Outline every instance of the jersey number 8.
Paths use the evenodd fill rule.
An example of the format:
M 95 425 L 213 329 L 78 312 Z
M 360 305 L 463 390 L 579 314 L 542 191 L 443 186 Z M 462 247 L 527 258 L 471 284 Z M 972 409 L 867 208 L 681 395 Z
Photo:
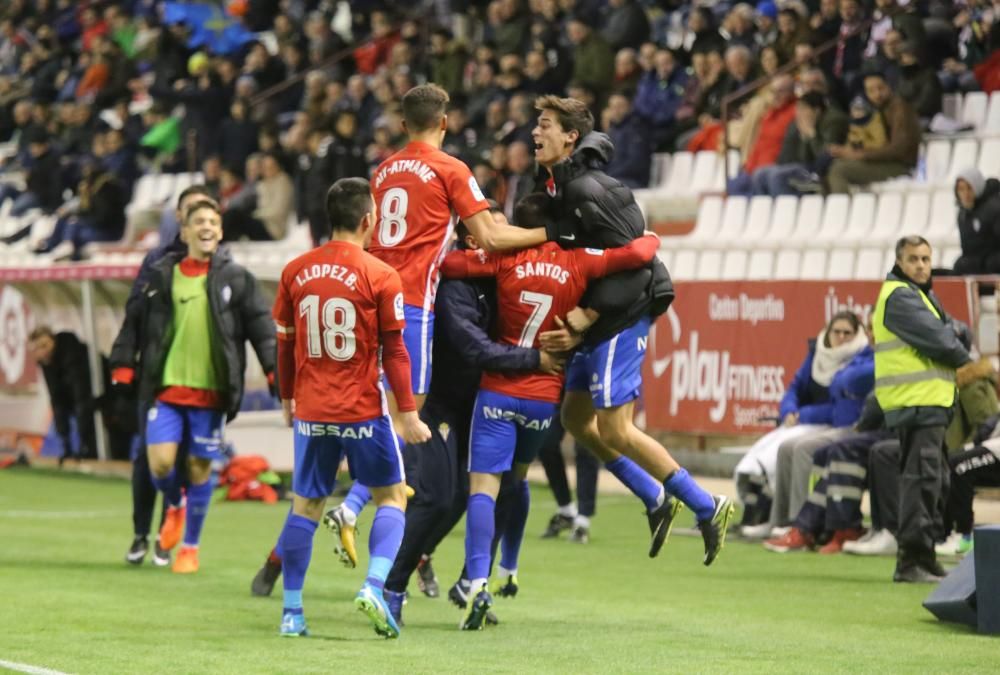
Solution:
M 307 327 L 307 344 L 309 358 L 321 358 L 325 352 L 328 357 L 337 361 L 348 361 L 356 354 L 356 337 L 354 331 L 356 320 L 356 309 L 351 302 L 343 298 L 331 298 L 324 303 L 320 312 L 319 295 L 312 294 L 303 298 L 299 305 L 299 314 L 306 317 Z
M 386 248 L 398 245 L 405 237 L 407 230 L 406 216 L 408 208 L 408 193 L 403 188 L 391 188 L 384 194 L 380 208 L 380 219 L 378 231 L 379 243 Z

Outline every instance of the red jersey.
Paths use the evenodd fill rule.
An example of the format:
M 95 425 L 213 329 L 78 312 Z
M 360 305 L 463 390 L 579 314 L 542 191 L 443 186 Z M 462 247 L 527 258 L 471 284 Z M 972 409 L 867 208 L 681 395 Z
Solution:
M 613 249 L 563 249 L 554 242 L 516 252 L 493 254 L 480 250 L 454 251 L 444 261 L 443 272 L 448 277 L 497 276 L 498 341 L 526 348 L 539 349 L 538 334 L 556 329 L 555 316 L 563 317 L 578 304 L 590 280 L 619 271 L 638 268 L 652 260 L 659 242 L 655 236 L 645 236 L 630 242 L 627 246 Z M 492 372 L 488 371 L 483 374 L 480 386 L 484 389 L 530 400 L 557 402 L 561 399 L 563 376 L 540 373 Z
M 369 249 L 370 253 L 397 270 L 404 281 L 404 303 L 432 311 L 439 279 L 438 267 L 450 243 L 454 223 L 452 213 L 464 219 L 488 208 L 488 203 L 469 169 L 463 162 L 432 146 L 421 142 L 412 142 L 379 165 L 372 177 L 371 184 L 378 210 L 378 222 Z
M 299 256 L 283 269 L 273 311 L 279 340 L 294 340 L 294 379 L 278 375 L 283 398 L 294 398 L 296 418 L 316 422 L 358 422 L 388 414 L 381 382 L 380 361 L 380 333 L 403 330 L 404 323 L 402 286 L 398 273 L 354 244 L 334 241 Z M 290 392 L 288 379 L 294 380 Z

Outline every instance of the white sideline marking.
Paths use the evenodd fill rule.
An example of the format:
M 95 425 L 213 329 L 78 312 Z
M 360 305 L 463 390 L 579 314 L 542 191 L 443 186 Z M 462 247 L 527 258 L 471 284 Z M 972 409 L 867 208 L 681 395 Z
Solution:
M 0 667 L 6 668 L 18 672 L 27 673 L 31 675 L 69 675 L 60 671 L 10 661 L 0 660 Z
M 80 519 L 119 516 L 126 512 L 117 508 L 116 510 L 71 511 L 22 510 L 8 510 L 0 511 L 0 517 L 19 518 L 62 519 Z

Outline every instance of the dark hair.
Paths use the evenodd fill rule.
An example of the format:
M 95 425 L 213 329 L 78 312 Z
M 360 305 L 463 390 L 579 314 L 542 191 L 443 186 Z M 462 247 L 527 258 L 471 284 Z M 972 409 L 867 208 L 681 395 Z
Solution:
M 514 224 L 520 227 L 529 229 L 545 227 L 548 216 L 549 199 L 545 193 L 537 192 L 526 195 L 516 204 L 514 212 Z
M 868 79 L 873 77 L 878 78 L 884 81 L 884 82 L 888 82 L 887 78 L 885 73 L 875 68 L 871 68 L 869 69 L 865 69 L 862 75 L 862 82 Z
M 536 99 L 535 108 L 540 111 L 548 110 L 555 113 L 560 125 L 564 132 L 577 131 L 581 139 L 594 129 L 594 117 L 588 107 L 581 101 L 570 98 L 564 98 L 554 95 L 545 95 Z
M 222 214 L 221 209 L 215 201 L 210 199 L 202 199 L 190 205 L 187 210 L 183 215 L 183 224 L 187 224 L 191 217 L 196 211 L 204 209 L 209 209 L 221 217 Z
M 206 185 L 200 184 L 196 184 L 185 188 L 179 195 L 177 203 L 177 208 L 180 209 L 182 204 L 187 197 L 191 195 L 202 195 L 207 198 L 214 201 L 214 196 L 211 191 Z
M 923 237 L 919 235 L 907 235 L 897 240 L 895 247 L 895 257 L 897 261 L 901 260 L 903 252 L 906 247 L 914 247 L 924 245 L 930 246 L 929 242 Z
M 43 325 L 36 326 L 29 334 L 27 339 L 31 342 L 43 337 L 47 337 L 54 338 L 53 330 L 47 325 Z
M 356 232 L 361 218 L 372 210 L 372 201 L 371 190 L 369 182 L 362 178 L 352 177 L 338 179 L 329 189 L 326 195 L 326 213 L 332 230 L 338 231 Z
M 445 113 L 449 100 L 448 93 L 438 85 L 430 83 L 411 88 L 402 98 L 403 117 L 410 132 L 420 132 L 432 129 L 440 123 L 441 118 Z
M 838 321 L 847 321 L 856 335 L 861 327 L 861 323 L 857 315 L 853 312 L 845 310 L 833 314 L 824 331 L 823 343 L 825 347 L 831 347 L 829 334 L 834 324 Z

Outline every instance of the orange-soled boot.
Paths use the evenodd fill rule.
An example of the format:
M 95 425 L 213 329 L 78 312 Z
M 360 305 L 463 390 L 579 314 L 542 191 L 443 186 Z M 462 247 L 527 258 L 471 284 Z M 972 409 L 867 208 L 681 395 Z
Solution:
M 186 509 L 183 503 L 179 506 L 174 506 L 168 507 L 165 519 L 159 533 L 160 546 L 165 550 L 170 551 L 179 543 L 183 535 L 185 525 L 186 513 Z
M 172 568 L 173 573 L 182 574 L 191 574 L 197 572 L 199 568 L 198 553 L 197 547 L 183 546 L 180 550 L 177 557 L 174 562 Z

